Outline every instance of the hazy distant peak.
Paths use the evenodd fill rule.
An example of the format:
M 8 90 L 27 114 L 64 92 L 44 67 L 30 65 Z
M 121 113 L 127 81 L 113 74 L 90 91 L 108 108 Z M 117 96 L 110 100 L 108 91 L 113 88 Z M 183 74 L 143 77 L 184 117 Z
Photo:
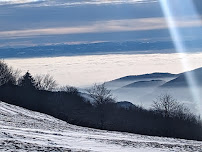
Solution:
M 199 68 L 189 71 L 182 73 L 176 78 L 168 82 L 161 86 L 162 87 L 186 87 L 190 84 L 188 84 L 187 75 L 188 74 L 194 77 L 191 79 L 196 79 L 194 80 L 198 83 L 195 85 L 201 86 L 202 84 L 201 77 L 202 79 L 202 67 L 200 68 Z
M 137 108 L 137 106 L 136 106 L 130 102 L 126 101 L 119 101 L 121 102 L 117 102 L 116 105 L 120 108 L 128 109 L 133 108 Z
M 123 81 L 128 80 L 134 80 L 142 78 L 155 78 L 153 77 L 157 78 L 161 78 L 172 77 L 176 76 L 176 74 L 166 73 L 160 73 L 156 72 L 154 73 L 139 75 L 132 75 L 119 78 L 114 80 L 114 81 L 117 80 L 122 80 L 120 81 L 125 80 Z
M 127 88 L 142 87 L 152 87 L 159 86 L 165 83 L 166 83 L 166 81 L 160 80 L 152 80 L 150 81 L 140 81 L 132 83 L 123 87 L 123 88 Z

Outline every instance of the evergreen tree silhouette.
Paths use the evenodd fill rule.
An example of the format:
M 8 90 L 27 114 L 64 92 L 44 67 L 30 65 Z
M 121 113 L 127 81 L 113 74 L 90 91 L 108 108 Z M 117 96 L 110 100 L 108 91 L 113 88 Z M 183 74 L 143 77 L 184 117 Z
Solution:
M 24 88 L 29 89 L 35 89 L 36 88 L 35 85 L 35 81 L 29 72 L 26 72 L 26 73 L 22 78 L 19 84 L 21 86 Z

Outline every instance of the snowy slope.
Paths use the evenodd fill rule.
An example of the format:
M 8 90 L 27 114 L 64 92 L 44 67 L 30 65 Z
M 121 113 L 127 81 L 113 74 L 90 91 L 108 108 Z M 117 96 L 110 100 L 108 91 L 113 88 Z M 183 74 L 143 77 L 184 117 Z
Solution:
M 190 152 L 202 150 L 202 142 L 167 138 L 154 137 L 125 133 L 98 130 L 75 126 L 54 118 L 50 116 L 43 114 L 31 111 L 15 106 L 0 102 L 0 151 L 43 151 L 98 151 L 113 152 L 111 151 L 120 152 L 139 152 L 151 151 L 149 152 L 158 151 L 190 151 Z

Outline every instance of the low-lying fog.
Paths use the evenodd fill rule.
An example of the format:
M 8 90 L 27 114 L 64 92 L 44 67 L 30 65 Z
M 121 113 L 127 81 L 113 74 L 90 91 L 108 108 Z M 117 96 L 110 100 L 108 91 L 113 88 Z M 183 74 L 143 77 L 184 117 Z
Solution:
M 135 75 L 156 72 L 163 72 L 178 73 L 197 68 L 202 67 L 202 53 L 197 53 L 193 54 L 186 54 L 187 61 L 189 61 L 189 67 L 183 68 L 181 60 L 181 55 L 177 54 L 147 54 L 121 55 L 123 54 L 115 55 L 103 55 L 81 56 L 58 57 L 46 58 L 37 58 L 15 59 L 4 59 L 10 65 L 21 70 L 23 73 L 29 70 L 33 75 L 38 74 L 51 74 L 55 78 L 59 85 L 72 85 L 78 87 L 82 87 L 90 85 L 94 83 L 99 83 L 104 82 L 124 76 L 131 75 Z

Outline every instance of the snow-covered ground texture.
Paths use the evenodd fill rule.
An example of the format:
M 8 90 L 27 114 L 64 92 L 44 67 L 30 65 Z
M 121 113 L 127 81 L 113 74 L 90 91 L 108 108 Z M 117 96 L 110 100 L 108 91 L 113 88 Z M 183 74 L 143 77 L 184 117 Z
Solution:
M 157 137 L 146 136 L 134 134 L 117 132 L 99 130 L 82 127 L 75 126 L 47 115 L 36 112 L 31 111 L 12 105 L 0 102 L 0 151 L 5 152 L 9 152 L 13 151 L 17 152 L 34 151 L 46 151 L 50 152 L 67 151 L 78 151 L 111 152 L 151 152 L 155 151 L 172 152 L 184 152 L 182 151 L 191 152 L 202 152 L 202 142 L 197 141 L 177 139 Z

